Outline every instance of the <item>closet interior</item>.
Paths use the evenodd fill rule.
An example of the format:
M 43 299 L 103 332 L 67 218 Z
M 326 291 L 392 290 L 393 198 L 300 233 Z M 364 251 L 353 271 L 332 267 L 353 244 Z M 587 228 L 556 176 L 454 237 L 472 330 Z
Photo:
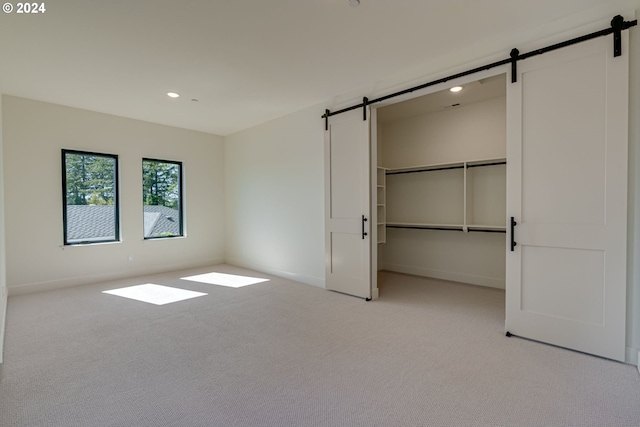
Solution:
M 459 92 L 453 92 L 448 89 L 379 108 L 377 112 L 377 164 L 375 202 L 378 269 L 498 288 L 505 288 L 506 204 L 506 79 L 504 74 L 465 84 Z

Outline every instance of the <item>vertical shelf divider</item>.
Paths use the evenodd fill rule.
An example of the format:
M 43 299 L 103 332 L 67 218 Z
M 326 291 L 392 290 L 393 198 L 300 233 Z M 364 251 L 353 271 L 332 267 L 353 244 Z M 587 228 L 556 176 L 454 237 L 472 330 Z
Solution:
M 381 167 L 377 167 L 377 191 L 376 196 L 377 222 L 378 236 L 377 243 L 382 244 L 386 243 L 386 225 L 387 221 L 386 214 L 386 168 Z

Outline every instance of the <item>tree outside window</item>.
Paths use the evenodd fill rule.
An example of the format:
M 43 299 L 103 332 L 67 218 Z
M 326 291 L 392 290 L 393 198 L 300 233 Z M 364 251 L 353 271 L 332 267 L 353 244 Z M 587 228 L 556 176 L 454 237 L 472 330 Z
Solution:
M 64 245 L 119 241 L 118 184 L 117 179 L 118 157 L 114 155 L 62 149 L 63 176 L 63 215 Z
M 144 218 L 144 239 L 183 236 L 182 195 L 182 162 L 151 159 L 143 159 L 143 196 Z

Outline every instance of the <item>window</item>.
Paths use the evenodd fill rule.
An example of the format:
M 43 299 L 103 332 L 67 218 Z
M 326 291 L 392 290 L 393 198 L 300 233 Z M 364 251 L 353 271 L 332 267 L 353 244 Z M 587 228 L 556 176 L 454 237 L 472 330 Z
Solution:
M 143 159 L 143 191 L 144 223 L 144 238 L 147 239 L 183 236 L 182 193 L 182 162 L 148 159 Z
M 119 241 L 118 177 L 118 157 L 114 155 L 68 150 L 62 149 L 62 155 L 63 218 L 64 240 L 65 245 L 83 244 Z

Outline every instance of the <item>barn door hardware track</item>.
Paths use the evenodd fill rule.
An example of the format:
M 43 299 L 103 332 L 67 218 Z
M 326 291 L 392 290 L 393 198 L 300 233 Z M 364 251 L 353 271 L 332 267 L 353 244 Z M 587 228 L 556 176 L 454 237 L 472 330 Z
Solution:
M 328 130 L 328 117 L 347 112 L 359 108 L 364 108 L 364 118 L 366 121 L 366 107 L 370 105 L 432 86 L 466 76 L 507 64 L 511 64 L 512 70 L 512 82 L 517 82 L 517 62 L 535 56 L 596 38 L 613 34 L 614 53 L 614 57 L 622 55 L 621 42 L 621 32 L 637 25 L 637 20 L 629 21 L 624 21 L 623 16 L 617 15 L 611 21 L 611 26 L 602 30 L 529 52 L 520 54 L 518 49 L 512 49 L 509 58 L 445 77 L 371 100 L 365 97 L 362 103 L 356 105 L 332 112 L 327 109 L 321 117 L 325 120 L 325 129 Z

